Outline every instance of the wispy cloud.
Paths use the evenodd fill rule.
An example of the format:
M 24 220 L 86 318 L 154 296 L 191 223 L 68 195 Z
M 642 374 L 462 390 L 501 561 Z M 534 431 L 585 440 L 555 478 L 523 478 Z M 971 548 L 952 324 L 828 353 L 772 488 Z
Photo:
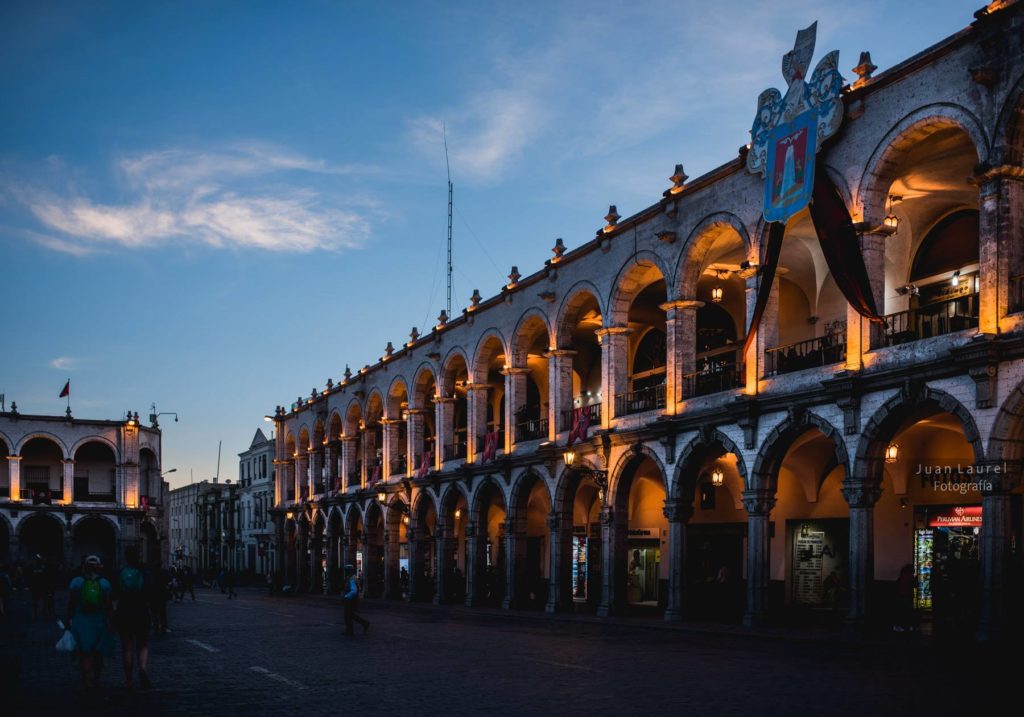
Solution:
M 308 252 L 315 250 L 338 250 L 358 246 L 370 236 L 366 198 L 346 207 L 318 188 L 315 177 L 373 173 L 373 168 L 335 165 L 265 144 L 241 144 L 218 152 L 175 148 L 122 157 L 114 165 L 116 177 L 125 187 L 126 199 L 118 202 L 100 202 L 73 188 L 62 191 L 36 186 L 18 186 L 8 182 L 7 193 L 27 209 L 45 231 L 23 232 L 29 238 L 50 249 L 78 256 L 103 248 L 139 248 L 156 246 L 173 241 L 196 242 L 212 247 L 256 248 L 274 251 Z
M 63 357 L 58 357 L 50 361 L 50 366 L 55 369 L 60 370 L 66 370 L 71 371 L 77 369 L 80 363 L 80 359 L 72 357 L 61 356 Z

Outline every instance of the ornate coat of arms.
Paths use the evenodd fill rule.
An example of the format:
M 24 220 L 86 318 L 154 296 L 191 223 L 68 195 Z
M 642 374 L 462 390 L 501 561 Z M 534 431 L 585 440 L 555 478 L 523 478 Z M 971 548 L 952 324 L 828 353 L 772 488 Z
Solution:
M 798 32 L 794 49 L 783 57 L 782 72 L 789 86 L 785 96 L 776 88 L 767 89 L 759 95 L 757 112 L 751 131 L 751 146 L 747 156 L 747 171 L 765 174 L 763 214 L 767 222 L 783 222 L 808 205 L 814 184 L 815 157 L 824 140 L 833 135 L 843 122 L 844 110 L 840 95 L 843 79 L 838 70 L 838 51 L 830 52 L 820 60 L 809 80 L 805 81 L 815 46 L 817 22 Z

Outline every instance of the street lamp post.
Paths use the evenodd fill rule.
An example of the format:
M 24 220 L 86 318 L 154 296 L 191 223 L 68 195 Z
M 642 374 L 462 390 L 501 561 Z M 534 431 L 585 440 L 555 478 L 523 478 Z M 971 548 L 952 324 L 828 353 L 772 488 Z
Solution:
M 605 496 L 608 485 L 608 471 L 606 470 L 593 468 L 584 462 L 577 466 L 576 460 L 577 456 L 576 452 L 569 446 L 563 453 L 563 461 L 566 467 L 583 475 L 588 476 L 593 480 L 598 489 L 601 503 L 604 504 Z

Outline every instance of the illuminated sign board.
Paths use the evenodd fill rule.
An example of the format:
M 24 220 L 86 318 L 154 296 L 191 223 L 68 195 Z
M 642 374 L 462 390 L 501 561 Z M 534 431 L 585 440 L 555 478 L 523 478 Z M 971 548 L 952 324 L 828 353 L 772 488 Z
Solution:
M 928 522 L 928 527 L 980 527 L 982 523 L 982 506 L 955 506 L 930 515 Z

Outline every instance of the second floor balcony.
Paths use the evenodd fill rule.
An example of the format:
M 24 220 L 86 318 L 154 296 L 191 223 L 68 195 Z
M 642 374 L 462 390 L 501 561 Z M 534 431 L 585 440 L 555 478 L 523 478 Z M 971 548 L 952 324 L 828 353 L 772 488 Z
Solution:
M 774 376 L 791 372 L 843 362 L 846 356 L 845 336 L 838 334 L 827 335 L 768 349 L 765 353 L 765 376 Z

